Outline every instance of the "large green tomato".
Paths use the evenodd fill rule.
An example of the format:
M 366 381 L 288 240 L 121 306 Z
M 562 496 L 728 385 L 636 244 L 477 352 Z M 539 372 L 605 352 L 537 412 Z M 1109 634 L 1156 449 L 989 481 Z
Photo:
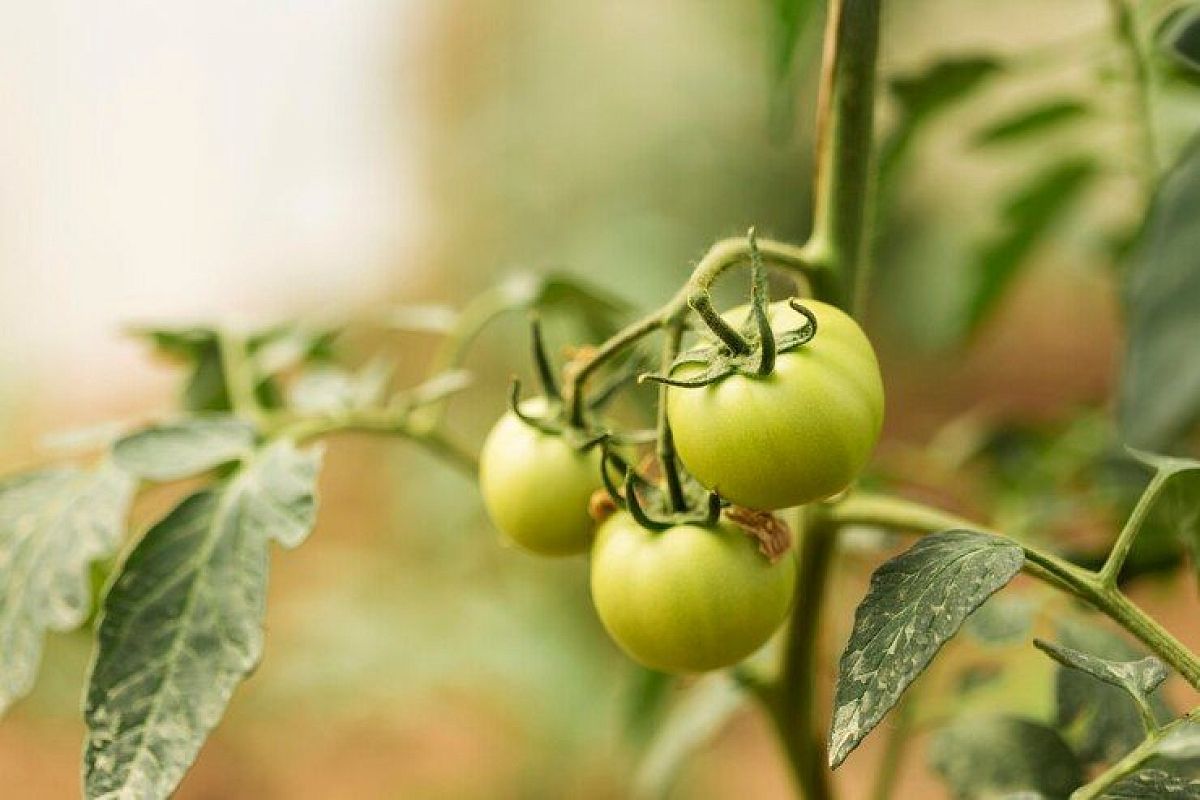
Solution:
M 773 564 L 758 551 L 755 539 L 725 520 L 714 527 L 684 524 L 659 532 L 644 529 L 627 512 L 618 512 L 599 526 L 592 552 L 591 575 L 592 597 L 600 619 L 611 636 L 633 659 L 651 668 L 669 672 L 699 672 L 735 664 L 764 644 L 785 618 L 791 606 L 795 583 L 795 560 L 791 551 Z
M 817 333 L 810 342 L 778 356 L 772 374 L 762 377 L 734 374 L 703 388 L 670 388 L 667 397 L 668 415 L 681 461 L 701 483 L 739 506 L 770 511 L 804 504 L 832 496 L 846 488 L 864 467 L 881 432 L 884 403 L 882 380 L 872 345 L 854 320 L 835 306 L 807 299 L 803 304 L 817 316 Z M 784 302 L 770 306 L 771 326 L 777 331 L 793 330 L 804 324 L 805 318 Z M 731 324 L 738 327 L 750 311 L 745 305 L 724 315 Z M 683 364 L 674 374 L 681 378 L 701 368 Z
M 485 506 L 495 526 L 513 542 L 525 549 L 542 555 L 567 555 L 585 552 L 591 544 L 594 524 L 588 513 L 590 496 L 602 486 L 600 474 L 601 456 L 598 446 L 582 453 L 559 436 L 540 432 L 509 411 L 498 421 L 487 437 L 480 458 L 480 483 Z M 536 415 L 545 409 L 541 401 L 529 401 L 522 406 L 522 412 Z

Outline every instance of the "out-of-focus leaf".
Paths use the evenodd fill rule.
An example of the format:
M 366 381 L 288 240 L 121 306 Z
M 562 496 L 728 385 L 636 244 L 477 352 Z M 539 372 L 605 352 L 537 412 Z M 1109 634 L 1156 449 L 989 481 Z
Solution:
M 1196 139 L 1161 183 L 1137 245 L 1126 292 L 1129 339 L 1121 377 L 1119 419 L 1124 441 L 1132 446 L 1158 452 L 1178 452 L 1182 437 L 1200 417 L 1200 360 L 1196 356 L 1200 336 L 1200 260 L 1196 259 L 1200 249 L 1200 138 Z
M 634 779 L 634 795 L 643 800 L 658 800 L 667 796 L 686 760 L 720 731 L 745 700 L 744 692 L 728 674 L 714 673 L 695 683 L 670 710 L 645 752 Z
M 1174 775 L 1166 771 L 1158 769 L 1146 769 L 1135 773 L 1121 780 L 1106 790 L 1102 796 L 1103 800 L 1163 800 L 1168 797 L 1172 800 L 1200 800 L 1200 781 Z
M 541 277 L 539 289 L 531 304 L 535 308 L 567 314 L 577 314 L 582 320 L 589 335 L 597 341 L 602 341 L 616 332 L 621 322 L 633 308 L 623 299 L 570 274 L 562 273 L 552 273 Z
M 1108 684 L 1076 668 L 1060 667 L 1056 676 L 1056 724 L 1084 763 L 1115 761 L 1141 743 L 1145 733 L 1137 705 L 1124 690 Z M 1110 661 L 1134 661 L 1145 656 L 1114 633 L 1068 618 L 1060 624 L 1058 642 L 1074 650 L 1086 652 Z M 1150 710 L 1159 720 L 1169 718 L 1172 714 L 1160 688 L 1150 693 Z
M 813 0 L 771 0 L 771 9 L 773 66 L 773 73 L 777 82 L 783 82 L 793 67 L 797 45 L 805 29 L 812 19 L 817 5 Z
M 1013 578 L 1025 562 L 1021 547 L 997 537 L 957 529 L 925 537 L 906 552 L 882 565 L 873 575 L 868 593 L 857 609 L 853 630 L 838 667 L 834 715 L 830 736 L 830 765 L 836 768 L 886 714 L 944 644 L 957 632 L 968 615 Z
M 255 430 L 248 423 L 230 416 L 197 416 L 151 426 L 121 438 L 113 445 L 112 452 L 115 463 L 133 475 L 155 481 L 171 481 L 206 471 L 249 455 L 255 444 Z
M 1033 644 L 1062 665 L 1080 671 L 1104 683 L 1124 690 L 1135 702 L 1148 708 L 1150 695 L 1168 678 L 1168 672 L 1163 662 L 1153 656 L 1131 661 L 1115 661 L 1098 657 L 1072 648 L 1036 639 Z
M 75 629 L 85 620 L 91 610 L 90 564 L 113 554 L 119 543 L 134 486 L 132 478 L 112 465 L 105 465 L 93 472 L 75 468 L 50 469 L 13 476 L 0 481 L 0 713 L 32 688 L 41 656 L 44 633 Z
M 1037 609 L 1037 603 L 1030 597 L 996 595 L 986 602 L 965 621 L 964 630 L 983 643 L 992 646 L 1003 646 L 1024 640 L 1031 629 L 1034 615 Z
M 412 305 L 398 308 L 392 311 L 388 320 L 390 325 L 398 330 L 442 334 L 447 334 L 453 331 L 459 319 L 458 311 L 448 306 L 440 305 Z
M 158 352 L 184 364 L 190 369 L 182 391 L 182 403 L 184 410 L 196 413 L 231 411 L 231 403 L 228 388 L 225 384 L 218 332 L 215 328 L 202 326 L 168 327 L 143 326 L 130 329 L 130 334 L 148 340 Z M 260 403 L 266 408 L 278 408 L 282 401 L 274 376 L 303 364 L 327 360 L 331 355 L 331 347 L 338 330 L 309 328 L 298 324 L 283 324 L 247 336 L 247 347 L 255 374 L 256 392 Z
M 373 359 L 355 372 L 334 366 L 319 366 L 302 373 L 289 387 L 288 396 L 289 405 L 297 410 L 312 413 L 331 413 L 382 406 L 386 400 L 393 374 L 392 364 L 382 359 Z
M 1047 101 L 1043 101 L 997 120 L 980 130 L 972 138 L 972 142 L 977 148 L 1016 142 L 1059 127 L 1086 117 L 1090 112 L 1090 108 L 1081 101 L 1070 98 L 1058 98 Z
M 1083 770 L 1075 755 L 1054 729 L 1019 717 L 963 717 L 940 730 L 932 740 L 930 748 L 930 765 L 943 778 L 957 799 L 970 800 L 1011 796 L 1011 793 L 1033 793 L 1049 798 L 1065 798 L 1083 782 Z
M 223 712 L 237 684 L 253 669 L 261 656 L 269 541 L 273 538 L 289 548 L 298 545 L 312 528 L 316 511 L 315 486 L 321 451 L 299 451 L 288 441 L 269 446 L 226 481 L 191 495 L 153 527 L 136 546 L 107 593 L 98 634 L 98 650 L 89 680 L 86 705 L 88 733 L 84 762 L 85 797 L 165 799 L 173 792 Z
M 943 111 L 969 96 L 1002 71 L 1002 62 L 993 56 L 976 55 L 948 58 L 934 62 L 920 71 L 895 77 L 890 82 L 891 95 L 898 107 L 898 121 L 881 145 L 879 159 L 880 180 L 885 189 L 890 186 L 897 168 L 914 141 L 919 130 Z
M 1081 196 L 1098 172 L 1096 161 L 1087 157 L 1070 157 L 1038 172 L 1006 198 L 1001 207 L 1001 231 L 979 247 L 975 267 L 977 276 L 974 290 L 969 297 L 966 319 L 967 329 L 975 329 L 994 308 L 1036 246 L 1062 216 Z
M 1159 49 L 1181 73 L 1193 79 L 1200 78 L 1200 4 L 1188 3 L 1175 9 L 1163 19 L 1156 32 L 1155 39 Z

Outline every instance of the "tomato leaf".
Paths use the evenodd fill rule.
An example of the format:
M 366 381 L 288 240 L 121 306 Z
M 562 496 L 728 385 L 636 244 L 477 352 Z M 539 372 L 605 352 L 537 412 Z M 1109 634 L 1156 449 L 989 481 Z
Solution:
M 113 445 L 112 453 L 115 464 L 136 476 L 155 481 L 169 481 L 191 476 L 248 456 L 255 446 L 255 430 L 248 423 L 230 416 L 211 415 L 191 417 L 151 426 L 121 438 Z
M 1090 110 L 1087 105 L 1073 98 L 1058 98 L 1041 102 L 995 121 L 977 132 L 972 138 L 972 144 L 978 147 L 986 147 L 1016 142 L 1034 136 L 1088 116 Z
M 966 716 L 941 729 L 930 743 L 930 765 L 950 787 L 957 798 L 1006 797 L 1009 793 L 1032 792 L 1048 798 L 1064 798 L 1083 783 L 1083 770 L 1075 755 L 1054 729 L 1033 721 L 1015 717 L 991 716 L 980 717 Z
M 1124 441 L 1138 448 L 1168 452 L 1179 448 L 1182 436 L 1200 419 L 1200 360 L 1194 356 L 1200 334 L 1200 264 L 1195 255 L 1200 249 L 1200 138 L 1196 139 L 1161 183 L 1136 247 L 1126 289 L 1129 340 L 1121 377 L 1119 419 Z
M 1145 769 L 1128 776 L 1107 789 L 1103 795 L 1104 800 L 1161 800 L 1166 797 L 1175 800 L 1200 800 L 1200 781 L 1172 774 L 1160 769 Z
M 32 688 L 41 656 L 44 633 L 74 629 L 83 623 L 91 610 L 90 563 L 109 557 L 119 544 L 127 510 L 133 494 L 134 480 L 109 463 L 92 472 L 74 468 L 48 469 L 9 477 L 0 482 L 0 713 Z
M 1137 703 L 1148 703 L 1149 697 L 1168 677 L 1168 671 L 1163 662 L 1152 656 L 1130 661 L 1118 661 L 1101 658 L 1073 648 L 1036 639 L 1033 644 L 1063 666 L 1083 672 L 1104 683 L 1125 690 Z
M 1000 210 L 1001 226 L 997 234 L 979 245 L 975 258 L 975 288 L 969 296 L 965 322 L 968 329 L 975 329 L 994 308 L 1038 244 L 1066 212 L 1080 197 L 1098 173 L 1097 163 L 1089 157 L 1071 157 L 1039 171 L 1018 187 L 1004 200 Z
M 1055 679 L 1056 709 L 1056 724 L 1084 763 L 1108 762 L 1119 758 L 1141 742 L 1145 732 L 1136 702 L 1125 690 L 1074 666 L 1059 666 Z M 1094 658 L 1117 662 L 1131 662 L 1146 656 L 1123 639 L 1107 630 L 1067 618 L 1060 623 L 1058 634 L 1059 644 L 1072 650 L 1092 654 Z M 1159 719 L 1169 718 L 1172 713 L 1164 698 L 1161 687 L 1146 693 L 1152 714 Z
M 834 718 L 830 738 L 830 765 L 836 768 L 877 724 L 974 610 L 1012 579 L 1024 564 L 1023 550 L 1017 545 L 1001 538 L 963 530 L 952 530 L 925 537 L 909 550 L 884 564 L 873 574 L 869 591 L 857 610 L 851 637 L 841 658 L 836 687 Z
M 1031 629 L 1037 609 L 1037 602 L 1028 596 L 1004 596 L 998 595 L 991 598 L 969 617 L 964 624 L 964 630 L 985 645 L 1000 647 L 1016 643 L 1025 639 Z
M 272 537 L 288 548 L 298 545 L 312 529 L 316 511 L 315 485 L 321 451 L 301 451 L 283 440 L 265 449 L 227 480 L 189 496 L 141 539 L 107 593 L 98 632 L 98 648 L 89 680 L 85 711 L 88 733 L 84 762 L 86 798 L 165 798 L 175 789 L 213 727 L 217 724 L 237 684 L 254 668 L 262 652 L 269 541 Z
M 634 778 L 634 795 L 640 798 L 659 798 L 667 796 L 688 758 L 716 735 L 743 704 L 745 695 L 741 688 L 727 673 L 714 673 L 698 681 L 671 708 L 645 751 Z

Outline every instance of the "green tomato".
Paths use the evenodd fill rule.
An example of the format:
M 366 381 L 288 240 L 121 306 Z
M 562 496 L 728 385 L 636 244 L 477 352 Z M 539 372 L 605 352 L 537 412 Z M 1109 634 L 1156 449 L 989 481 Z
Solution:
M 626 512 L 617 512 L 598 528 L 592 552 L 591 587 L 593 601 L 604 627 L 623 650 L 640 664 L 666 672 L 701 672 L 737 663 L 763 645 L 786 617 L 791 607 L 795 583 L 795 560 L 791 551 L 773 564 L 758 551 L 755 539 L 724 519 L 716 527 L 682 524 L 657 533 L 643 528 Z
M 591 544 L 594 524 L 588 512 L 591 495 L 602 486 L 600 474 L 601 456 L 598 446 L 583 452 L 573 447 L 561 437 L 537 430 L 509 411 L 498 421 L 487 437 L 480 458 L 480 481 L 484 504 L 495 526 L 514 543 L 527 550 L 544 555 L 567 555 L 585 552 Z M 529 401 L 522 405 L 522 411 L 532 415 L 540 414 L 546 407 L 543 401 Z
M 834 495 L 848 487 L 865 465 L 879 437 L 883 419 L 884 397 L 881 375 L 872 346 L 860 327 L 838 307 L 807 299 L 804 304 L 818 319 L 817 333 L 809 343 L 777 356 L 774 372 L 764 378 L 735 374 L 703 388 L 669 388 L 666 406 L 679 458 L 700 482 L 737 505 L 760 510 L 772 510 L 801 505 Z M 777 332 L 801 327 L 805 318 L 784 302 L 770 306 L 771 325 Z M 724 318 L 737 328 L 749 312 L 748 305 L 729 311 Z M 699 366 L 683 365 L 674 374 L 682 377 L 700 370 Z

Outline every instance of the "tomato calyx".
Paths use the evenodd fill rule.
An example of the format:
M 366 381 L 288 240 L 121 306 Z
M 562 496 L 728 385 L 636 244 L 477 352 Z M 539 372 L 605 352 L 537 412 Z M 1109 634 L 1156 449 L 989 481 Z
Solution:
M 759 552 L 773 564 L 785 555 L 792 546 L 792 532 L 788 525 L 778 516 L 768 511 L 761 511 L 733 505 L 726 510 L 726 518 L 740 528 L 748 535 L 757 541 Z
M 667 491 L 646 477 L 617 453 L 606 446 L 601 473 L 606 490 L 616 507 L 626 510 L 637 523 L 648 530 L 661 532 L 679 525 L 695 525 L 711 527 L 717 524 L 726 502 L 717 494 L 703 488 L 694 478 L 685 474 L 680 476 L 685 498 L 685 508 L 676 510 Z M 622 485 L 618 488 L 614 474 L 624 475 Z
M 805 323 L 798 328 L 777 334 L 772 330 L 768 309 L 770 301 L 764 264 L 756 244 L 754 229 L 748 233 L 751 257 L 751 312 L 738 330 L 734 328 L 715 311 L 708 291 L 702 288 L 689 297 L 688 303 L 718 340 L 717 344 L 687 351 L 676 358 L 665 374 L 653 373 L 643 375 L 639 378 L 681 388 L 698 388 L 710 385 L 736 373 L 754 377 L 765 377 L 773 372 L 777 355 L 797 348 L 811 341 L 817 332 L 817 317 L 796 298 L 789 300 L 790 306 L 805 318 Z M 697 373 L 683 378 L 673 377 L 677 368 L 690 364 L 704 367 Z

